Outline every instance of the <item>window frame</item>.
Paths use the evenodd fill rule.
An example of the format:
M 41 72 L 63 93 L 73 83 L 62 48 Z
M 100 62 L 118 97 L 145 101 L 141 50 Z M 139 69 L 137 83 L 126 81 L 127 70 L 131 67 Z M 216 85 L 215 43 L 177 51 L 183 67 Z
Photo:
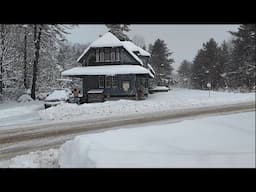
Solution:
M 111 62 L 115 62 L 116 60 L 116 49 L 115 48 L 111 48 L 110 55 Z
M 111 54 L 110 56 L 111 52 L 111 48 L 104 48 L 104 61 L 107 62 L 111 62 Z
M 118 80 L 116 76 L 112 76 L 112 88 L 119 88 L 119 84 Z
M 99 76 L 98 79 L 98 84 L 99 82 L 98 87 L 101 88 L 105 88 L 105 80 L 104 76 Z
M 99 60 L 100 58 L 99 62 L 104 62 L 105 61 L 104 54 L 104 49 L 100 49 L 100 56 Z
M 100 62 L 100 50 L 98 49 L 96 49 L 96 55 L 95 53 L 96 57 L 96 62 Z
M 112 88 L 112 76 L 105 76 L 105 88 Z
M 115 61 L 120 61 L 120 48 L 116 48 L 115 53 L 116 53 L 115 56 Z

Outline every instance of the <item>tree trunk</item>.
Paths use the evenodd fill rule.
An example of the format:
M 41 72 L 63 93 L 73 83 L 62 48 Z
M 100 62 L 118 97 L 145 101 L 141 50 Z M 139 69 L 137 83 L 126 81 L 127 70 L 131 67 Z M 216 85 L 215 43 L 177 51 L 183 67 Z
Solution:
M 32 84 L 31 95 L 32 99 L 36 99 L 35 91 L 36 91 L 37 72 L 38 65 L 39 59 L 40 46 L 41 34 L 42 28 L 40 24 L 39 27 L 37 25 L 34 25 L 34 39 L 35 55 L 33 65 L 33 71 Z M 38 28 L 39 28 L 39 32 L 37 32 Z
M 5 46 L 4 42 L 5 44 L 4 39 L 4 35 L 5 31 L 4 33 L 5 28 L 3 24 L 1 26 L 1 32 L 0 36 L 1 40 L 1 48 L 0 63 L 0 94 L 4 93 L 3 92 L 3 65 L 4 55 L 5 47 L 3 46 Z
M 24 32 L 24 88 L 27 89 L 28 89 L 27 73 L 27 30 L 25 27 Z

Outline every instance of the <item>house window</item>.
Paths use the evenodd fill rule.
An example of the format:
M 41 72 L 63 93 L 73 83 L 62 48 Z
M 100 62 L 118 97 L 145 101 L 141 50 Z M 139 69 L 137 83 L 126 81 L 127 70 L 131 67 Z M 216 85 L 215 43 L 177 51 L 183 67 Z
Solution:
M 115 60 L 115 49 L 113 47 L 111 50 L 111 61 L 114 62 Z
M 118 80 L 116 76 L 113 76 L 112 79 L 112 88 L 118 88 Z
M 104 88 L 104 76 L 99 76 L 99 88 Z
M 120 61 L 120 49 L 118 47 L 116 50 L 116 61 Z
M 102 48 L 100 51 L 100 62 L 104 62 L 104 50 Z
M 112 77 L 110 76 L 106 76 L 105 87 L 107 88 L 111 88 L 112 82 Z
M 96 49 L 96 62 L 99 62 L 100 60 L 100 56 L 99 49 Z
M 105 56 L 104 54 L 105 60 L 106 62 L 110 62 L 110 48 L 105 48 Z
M 122 83 L 122 87 L 125 92 L 129 92 L 128 91 L 130 88 L 130 81 L 123 81 Z

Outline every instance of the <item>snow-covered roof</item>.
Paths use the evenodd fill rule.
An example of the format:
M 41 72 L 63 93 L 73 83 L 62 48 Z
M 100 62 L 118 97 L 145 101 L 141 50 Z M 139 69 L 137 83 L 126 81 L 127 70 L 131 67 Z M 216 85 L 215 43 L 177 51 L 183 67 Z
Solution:
M 150 54 L 146 51 L 136 45 L 130 41 L 120 41 L 115 35 L 110 32 L 107 32 L 102 36 L 89 45 L 82 54 L 77 60 L 78 63 L 82 57 L 88 52 L 90 48 L 103 47 L 124 47 L 142 66 L 143 64 L 143 63 L 136 54 L 133 53 L 133 51 L 138 51 L 140 55 L 145 56 L 150 56 Z
M 92 43 L 91 43 L 90 47 L 111 47 L 122 46 L 122 44 L 120 40 L 114 35 L 110 32 L 105 33 L 103 36 L 102 36 L 96 40 Z
M 74 67 L 74 68 L 61 72 L 62 76 L 76 76 L 95 75 L 107 75 L 112 76 L 120 74 L 148 74 L 152 77 L 154 77 L 154 75 L 147 69 L 141 66 L 137 65 L 106 65 L 104 66 L 96 66 L 78 67 Z
M 121 43 L 125 46 L 124 47 L 132 51 L 138 51 L 140 55 L 145 56 L 150 56 L 150 53 L 138 46 L 133 43 L 134 42 L 128 41 L 124 41 Z
M 156 74 L 152 66 L 148 63 L 148 65 L 149 69 L 153 72 L 154 76 Z

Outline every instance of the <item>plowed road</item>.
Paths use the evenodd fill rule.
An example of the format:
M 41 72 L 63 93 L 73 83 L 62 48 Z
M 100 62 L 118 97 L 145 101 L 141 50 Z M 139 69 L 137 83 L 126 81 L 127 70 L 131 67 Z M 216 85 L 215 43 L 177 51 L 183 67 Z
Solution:
M 126 127 L 132 128 L 137 124 L 145 124 L 150 123 L 150 124 L 161 121 L 165 121 L 176 122 L 181 120 L 213 115 L 227 114 L 251 111 L 255 111 L 255 102 L 245 102 L 247 103 L 232 104 L 219 106 L 185 109 L 179 110 L 165 111 L 154 113 L 146 113 L 142 115 L 132 115 L 113 118 L 102 118 L 95 120 L 86 121 L 86 120 L 81 121 L 53 122 L 45 124 L 41 124 L 26 126 L 21 126 L 18 128 L 6 129 L 0 131 L 0 159 L 5 159 L 9 158 L 32 151 L 58 147 L 66 141 L 72 139 L 78 135 L 98 131 L 102 131 L 115 128 Z

